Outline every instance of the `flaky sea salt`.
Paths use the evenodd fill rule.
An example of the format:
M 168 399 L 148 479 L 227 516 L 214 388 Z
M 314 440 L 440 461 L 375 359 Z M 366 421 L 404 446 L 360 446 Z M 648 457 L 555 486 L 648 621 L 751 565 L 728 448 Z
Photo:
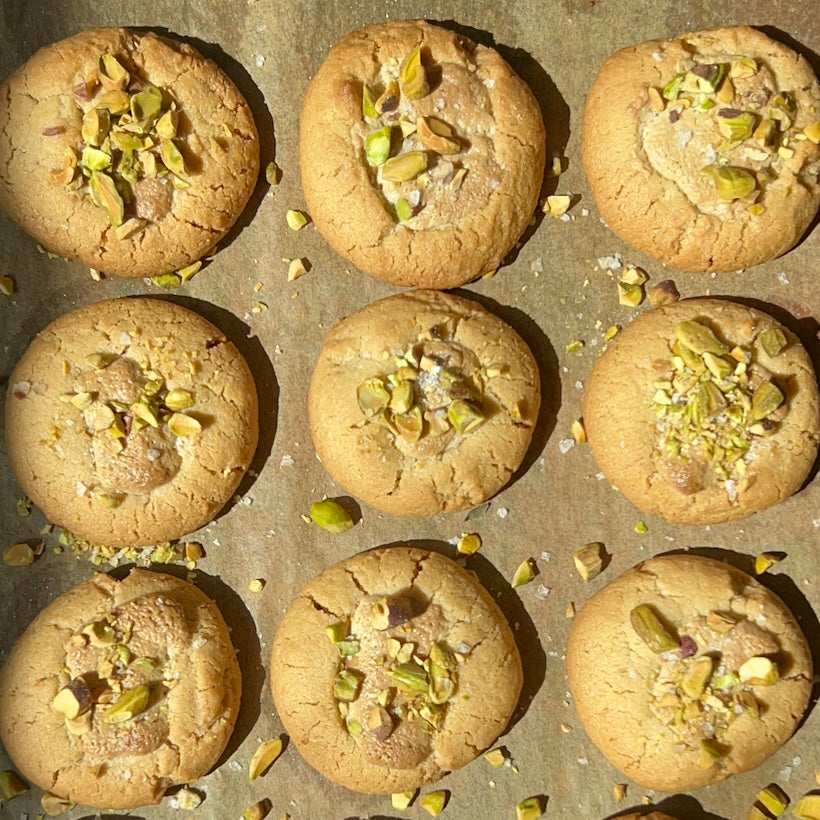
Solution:
M 562 455 L 567 453 L 574 447 L 576 442 L 573 438 L 567 438 L 559 441 L 558 446 L 559 450 Z

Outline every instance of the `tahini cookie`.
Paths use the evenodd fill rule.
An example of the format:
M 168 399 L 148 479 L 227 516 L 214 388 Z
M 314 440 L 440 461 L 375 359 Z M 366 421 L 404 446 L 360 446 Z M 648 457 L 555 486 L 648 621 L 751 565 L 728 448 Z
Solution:
M 10 376 L 6 402 L 6 443 L 9 462 L 23 490 L 51 521 L 92 542 L 110 546 L 146 545 L 174 539 L 207 523 L 231 497 L 252 460 L 258 437 L 257 391 L 245 360 L 220 330 L 195 313 L 170 302 L 141 298 L 125 298 L 86 305 L 55 320 L 35 338 Z
M 810 358 L 794 334 L 764 312 L 726 300 L 688 299 L 643 313 L 620 334 L 595 364 L 583 397 L 583 415 L 591 451 L 606 477 L 639 509 L 677 523 L 710 524 L 741 518 L 788 498 L 803 485 L 817 454 L 820 425 L 818 389 Z
M 579 717 L 591 739 L 617 768 L 644 788 L 667 792 L 686 791 L 720 781 L 731 775 L 757 767 L 786 742 L 795 729 L 807 705 L 812 685 L 812 662 L 808 645 L 793 615 L 779 598 L 745 573 L 718 561 L 689 555 L 667 555 L 641 563 L 592 596 L 573 621 L 566 652 L 569 683 Z
M 788 251 L 807 230 L 820 204 L 820 86 L 808 62 L 789 48 L 754 29 L 741 26 L 685 34 L 675 39 L 650 41 L 619 50 L 604 63 L 587 97 L 582 128 L 582 159 L 601 217 L 623 240 L 648 255 L 677 268 L 701 272 L 736 270 L 763 263 Z
M 241 697 L 241 676 L 227 627 L 216 605 L 193 585 L 168 575 L 135 569 L 121 581 L 100 573 L 51 602 L 23 632 L 0 671 L 0 737 L 14 764 L 29 781 L 66 800 L 105 809 L 126 809 L 159 802 L 168 787 L 197 780 L 215 764 L 233 731 Z
M 527 345 L 513 329 L 473 301 L 434 291 L 414 291 L 375 302 L 338 323 L 328 335 L 313 374 L 309 392 L 309 418 L 315 447 L 326 469 L 341 486 L 375 508 L 395 515 L 424 516 L 467 509 L 486 500 L 504 487 L 522 461 L 531 440 L 540 404 L 540 383 L 537 365 Z
M 271 662 L 271 685 L 276 708 L 292 741 L 307 762 L 331 780 L 353 790 L 375 793 L 399 792 L 430 783 L 473 760 L 504 731 L 518 701 L 522 680 L 521 663 L 511 630 L 493 600 L 474 575 L 444 556 L 417 549 L 395 546 L 361 553 L 334 565 L 309 582 L 288 609 L 276 633 Z
M 545 158 L 544 127 L 538 105 L 530 90 L 495 50 L 473 43 L 460 34 L 420 21 L 394 21 L 350 33 L 333 47 L 309 85 L 300 120 L 300 158 L 303 188 L 311 216 L 330 246 L 365 272 L 398 285 L 445 289 L 456 287 L 497 268 L 532 219 L 543 177 Z
M 40 50 L 0 87 L 0 206 L 47 250 L 117 276 L 147 277 L 179 269 L 209 253 L 239 217 L 257 181 L 259 166 L 259 141 L 251 111 L 239 91 L 219 67 L 186 44 L 152 34 L 117 28 L 90 29 Z

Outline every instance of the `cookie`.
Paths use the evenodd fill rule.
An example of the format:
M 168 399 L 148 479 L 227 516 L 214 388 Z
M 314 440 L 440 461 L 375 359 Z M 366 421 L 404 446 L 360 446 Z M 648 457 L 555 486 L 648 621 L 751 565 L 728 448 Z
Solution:
M 276 708 L 291 739 L 306 761 L 329 779 L 350 789 L 372 793 L 392 793 L 414 789 L 472 761 L 504 731 L 517 703 L 523 681 L 521 663 L 513 635 L 501 611 L 475 576 L 444 556 L 415 548 L 391 547 L 362 552 L 327 569 L 305 586 L 283 617 L 274 640 L 271 664 L 271 686 Z
M 177 538 L 207 523 L 231 497 L 250 463 L 258 438 L 257 398 L 253 379 L 245 361 L 220 330 L 196 314 L 173 303 L 153 299 L 128 298 L 90 304 L 56 319 L 34 339 L 10 377 L 6 403 L 6 444 L 9 462 L 23 490 L 51 521 L 92 542 L 115 547 L 152 544 Z
M 239 91 L 220 68 L 186 44 L 151 34 L 117 28 L 92 29 L 41 49 L 0 87 L 0 206 L 47 250 L 117 276 L 147 277 L 179 269 L 210 253 L 239 217 L 256 183 L 259 169 L 259 140 L 251 111 Z
M 331 476 L 349 492 L 381 511 L 403 516 L 425 516 L 468 509 L 496 494 L 510 479 L 526 454 L 541 405 L 538 367 L 528 347 L 511 327 L 472 301 L 434 291 L 414 291 L 378 301 L 339 322 L 328 334 L 312 377 L 309 392 L 309 419 L 316 451 Z
M 794 617 L 780 599 L 748 575 L 721 562 L 688 554 L 655 557 L 632 568 L 590 598 L 573 622 L 566 651 L 569 685 L 579 716 L 589 736 L 614 766 L 643 787 L 668 792 L 692 790 L 759 766 L 789 739 L 807 706 L 812 684 L 812 662 L 808 645 Z
M 765 262 L 787 252 L 807 230 L 820 204 L 820 84 L 806 59 L 756 29 L 740 26 L 685 34 L 674 40 L 653 40 L 618 51 L 604 63 L 588 95 L 582 125 L 582 159 L 594 198 L 605 223 L 623 240 L 644 253 L 674 267 L 697 272 L 737 270 Z
M 66 800 L 104 809 L 126 809 L 159 802 L 168 787 L 197 780 L 217 762 L 234 728 L 241 697 L 241 675 L 228 629 L 215 603 L 192 585 L 169 575 L 134 569 L 121 582 L 101 573 L 69 590 L 48 605 L 24 631 L 0 671 L 0 737 L 13 763 L 29 781 Z
M 542 182 L 545 159 L 545 135 L 540 109 L 530 90 L 495 50 L 473 43 L 460 34 L 420 21 L 394 21 L 351 32 L 333 47 L 308 88 L 301 115 L 300 156 L 303 189 L 312 218 L 331 247 L 366 273 L 397 285 L 446 289 L 458 286 L 498 267 L 532 219 Z
M 802 486 L 817 455 L 820 425 L 820 399 L 810 358 L 794 334 L 764 312 L 728 301 L 712 299 L 688 299 L 641 314 L 597 360 L 583 397 L 583 417 L 590 448 L 604 475 L 640 510 L 676 523 L 709 524 L 739 519 L 788 498 Z

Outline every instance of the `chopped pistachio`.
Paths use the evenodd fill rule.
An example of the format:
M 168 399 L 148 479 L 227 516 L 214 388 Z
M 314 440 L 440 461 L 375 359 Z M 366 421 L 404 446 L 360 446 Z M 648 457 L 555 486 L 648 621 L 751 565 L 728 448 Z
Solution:
M 164 400 L 165 407 L 173 411 L 179 411 L 190 408 L 195 403 L 192 395 L 189 391 L 182 389 L 174 389 L 169 391 Z
M 21 517 L 27 517 L 30 515 L 32 507 L 32 500 L 26 496 L 22 496 L 16 503 L 17 514 Z
M 300 231 L 308 222 L 308 218 L 303 212 L 289 208 L 286 213 L 286 221 L 289 228 L 293 231 Z
M 779 671 L 776 663 L 767 657 L 761 656 L 754 656 L 743 663 L 738 671 L 741 682 L 754 686 L 765 686 L 774 685 L 779 679 Z
M 644 298 L 644 290 L 641 285 L 620 281 L 618 283 L 618 294 L 619 304 L 626 306 L 635 307 L 641 304 Z
M 755 421 L 759 421 L 765 418 L 776 410 L 783 402 L 785 398 L 782 392 L 771 381 L 767 381 L 760 384 L 752 395 L 750 416 Z
M 729 352 L 729 348 L 718 340 L 711 328 L 699 322 L 692 320 L 688 320 L 678 324 L 675 328 L 675 333 L 678 341 L 687 349 L 699 355 L 708 352 L 718 355 L 724 355 Z
M 571 425 L 571 433 L 577 444 L 585 443 L 587 439 L 585 428 L 581 419 L 574 419 Z
M 32 564 L 34 560 L 34 552 L 30 545 L 26 543 L 16 543 L 6 548 L 3 553 L 3 560 L 6 565 L 14 567 L 25 566 Z
M 198 808 L 203 803 L 203 798 L 200 793 L 186 786 L 175 793 L 174 798 L 178 809 L 192 811 Z
M 741 168 L 725 165 L 712 164 L 703 168 L 700 173 L 701 177 L 710 181 L 714 186 L 720 199 L 727 202 L 745 198 L 754 191 L 757 186 L 755 177 L 749 172 Z
M 440 815 L 445 807 L 447 802 L 447 793 L 443 790 L 436 790 L 423 795 L 418 799 L 418 805 L 426 811 L 430 815 L 436 817 Z
M 674 303 L 679 300 L 680 296 L 675 284 L 672 280 L 664 280 L 648 289 L 647 294 L 650 304 L 652 308 L 657 308 L 663 305 Z
M 148 685 L 142 684 L 122 693 L 106 712 L 103 719 L 106 724 L 118 724 L 128 721 L 145 710 L 148 706 L 150 691 Z
M 565 347 L 565 352 L 569 354 L 573 354 L 579 352 L 584 348 L 585 344 L 584 340 L 573 340 Z
M 642 285 L 647 281 L 648 277 L 646 273 L 642 269 L 632 266 L 627 266 L 624 271 L 621 277 L 621 281 L 629 284 Z
M 713 671 L 713 661 L 711 657 L 705 655 L 695 659 L 685 672 L 681 680 L 681 688 L 686 695 L 693 698 L 699 698 L 705 691 L 708 683 Z
M 124 204 L 112 178 L 106 174 L 99 171 L 92 171 L 89 181 L 89 189 L 93 203 L 103 209 L 106 213 L 112 226 L 117 227 L 123 224 L 124 218 Z
M 264 820 L 268 815 L 272 808 L 272 804 L 269 798 L 263 798 L 263 799 L 245 808 L 241 816 L 242 820 Z
M 698 765 L 703 769 L 709 769 L 724 756 L 723 752 L 717 744 L 712 740 L 704 739 L 700 741 L 699 750 Z
M 549 216 L 558 218 L 567 213 L 572 203 L 572 199 L 570 195 L 566 194 L 564 195 L 551 195 L 547 196 L 542 207 L 542 211 Z
M 519 802 L 516 806 L 516 820 L 538 820 L 543 814 L 543 810 L 540 798 L 536 797 L 531 797 Z
M 200 422 L 192 416 L 181 413 L 174 413 L 167 419 L 167 425 L 170 432 L 177 437 L 186 437 L 198 434 L 202 428 Z
M 445 123 L 434 118 L 417 117 L 416 126 L 416 132 L 423 145 L 430 150 L 442 155 L 447 155 L 459 153 L 461 149 L 461 144 L 453 135 L 453 129 Z
M 780 553 L 770 552 L 764 552 L 755 557 L 754 570 L 756 575 L 761 575 L 783 559 L 784 555 Z
M 459 433 L 464 434 L 473 430 L 483 423 L 485 417 L 483 413 L 474 403 L 460 399 L 456 399 L 449 404 L 447 412 L 447 416 L 450 422 L 456 429 Z
M 337 675 L 334 681 L 333 688 L 334 697 L 338 700 L 345 703 L 355 701 L 358 696 L 361 683 L 361 674 L 351 670 L 342 670 Z
M 406 59 L 401 66 L 399 77 L 400 88 L 405 97 L 412 100 L 419 99 L 429 94 L 429 86 L 425 69 L 421 57 L 421 47 L 414 50 Z
M 427 156 L 425 152 L 419 151 L 411 151 L 386 160 L 381 167 L 381 173 L 382 179 L 397 183 L 409 181 L 415 178 L 427 168 Z
M 253 593 L 261 592 L 264 588 L 265 584 L 265 580 L 261 578 L 255 578 L 250 582 L 248 586 L 248 590 Z
M 617 325 L 612 325 L 605 331 L 604 336 L 604 340 L 608 342 L 612 340 L 620 331 L 620 327 Z
M 739 111 L 731 108 L 723 108 L 718 110 L 717 115 L 717 119 L 718 129 L 722 136 L 733 142 L 740 142 L 750 137 L 752 133 L 755 122 L 755 118 L 752 113 Z
M 677 649 L 680 644 L 679 640 L 670 633 L 649 605 L 641 604 L 632 609 L 630 613 L 630 621 L 634 630 L 645 644 L 655 653 L 659 654 L 672 650 Z
M 182 154 L 173 141 L 169 139 L 162 139 L 161 144 L 160 154 L 163 163 L 169 171 L 178 176 L 186 174 L 186 168 L 184 158 Z
M 496 768 L 503 766 L 507 758 L 502 748 L 497 748 L 487 752 L 483 755 L 484 759 L 492 766 Z
M 764 807 L 776 817 L 784 813 L 790 802 L 789 798 L 781 788 L 773 783 L 756 793 L 756 798 Z
M 414 790 L 391 794 L 391 805 L 396 810 L 402 811 L 408 808 L 417 794 L 418 794 L 418 789 Z
M 482 547 L 482 541 L 480 535 L 476 533 L 462 533 L 456 546 L 457 552 L 466 555 L 471 555 L 477 552 Z
M 363 381 L 357 388 L 357 400 L 360 408 L 366 416 L 372 416 L 376 414 L 381 410 L 387 407 L 390 400 L 390 395 L 383 380 L 377 376 Z
M 412 217 L 412 208 L 406 198 L 400 198 L 396 203 L 395 207 L 397 218 L 401 221 L 406 221 Z
M 28 791 L 28 788 L 22 781 L 15 772 L 7 770 L 0 772 L 0 799 L 3 805 L 8 801 Z
M 644 521 L 638 521 L 634 527 L 634 531 L 639 534 L 646 534 L 648 531 L 648 527 Z
M 82 628 L 81 633 L 87 636 L 91 646 L 99 648 L 103 648 L 114 644 L 116 640 L 116 634 L 114 629 L 107 623 L 100 621 L 95 621 L 88 624 Z
M 389 672 L 390 677 L 401 688 L 406 691 L 423 694 L 427 694 L 429 687 L 429 679 L 425 669 L 413 660 L 409 660 L 401 663 Z
M 15 285 L 14 281 L 10 276 L 0 275 L 0 293 L 6 296 L 9 296 L 13 294 L 15 289 Z
M 281 738 L 275 738 L 261 743 L 252 757 L 249 766 L 249 781 L 252 782 L 260 776 L 264 775 L 283 750 L 283 742 Z
M 265 179 L 269 185 L 274 186 L 278 184 L 280 177 L 280 170 L 275 163 L 272 161 L 267 164 L 265 171 Z
M 803 129 L 802 133 L 814 144 L 820 144 L 820 120 L 818 120 Z
M 202 267 L 202 260 L 198 260 L 176 271 L 182 282 L 188 282 Z
M 299 278 L 307 272 L 309 268 L 307 260 L 303 258 L 293 258 L 289 263 L 287 278 L 287 281 L 293 281 Z
M 337 502 L 330 499 L 326 499 L 311 504 L 310 519 L 321 528 L 335 534 L 339 534 L 348 530 L 355 525 L 348 512 Z
M 362 112 L 363 116 L 369 119 L 374 120 L 378 118 L 378 113 L 375 106 L 375 101 L 369 87 L 365 84 L 362 89 Z
M 117 59 L 114 55 L 106 52 L 100 56 L 98 67 L 98 76 L 103 87 L 107 89 L 123 89 L 127 87 L 130 78 L 130 74 Z
M 779 355 L 786 346 L 788 341 L 783 331 L 778 328 L 771 328 L 762 332 L 758 337 L 762 347 L 768 356 L 773 358 Z
M 598 576 L 603 568 L 603 560 L 605 555 L 603 543 L 598 542 L 592 542 L 578 549 L 574 554 L 574 561 L 577 571 L 585 582 L 587 582 Z
M 146 222 L 141 219 L 135 217 L 127 219 L 122 225 L 115 228 L 114 232 L 117 239 L 123 240 L 131 236 L 144 229 Z
M 40 804 L 44 812 L 49 816 L 58 816 L 73 809 L 76 804 L 67 799 L 48 792 L 46 792 L 41 798 Z
M 536 574 L 532 561 L 528 559 L 524 561 L 519 565 L 514 574 L 510 585 L 514 588 L 524 585 L 530 582 L 535 578 Z
M 613 798 L 616 803 L 622 802 L 625 798 L 627 793 L 627 784 L 616 784 L 613 788 Z
M 798 820 L 820 820 L 820 794 L 807 794 L 800 799 L 792 808 L 792 812 Z
M 389 158 L 391 151 L 391 139 L 392 127 L 388 125 L 370 132 L 365 136 L 365 152 L 368 162 L 372 165 L 377 167 L 383 165 Z

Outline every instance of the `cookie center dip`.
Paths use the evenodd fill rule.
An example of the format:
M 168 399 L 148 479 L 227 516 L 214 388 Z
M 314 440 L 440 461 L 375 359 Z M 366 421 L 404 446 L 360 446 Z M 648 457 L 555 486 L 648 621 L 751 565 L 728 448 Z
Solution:
M 439 638 L 446 632 L 446 624 L 439 605 L 426 603 L 418 597 L 368 595 L 363 597 L 348 621 L 326 627 L 326 633 L 339 651 L 339 668 L 333 684 L 333 694 L 346 729 L 356 740 L 367 759 L 379 766 L 400 769 L 412 769 L 430 756 L 431 736 L 441 727 L 446 715 L 448 701 L 458 693 L 458 665 L 471 650 L 466 644 L 453 648 Z
M 487 83 L 493 79 L 482 80 L 475 64 L 468 59 L 464 65 L 434 59 L 428 47 L 418 46 L 401 61 L 394 57 L 374 65 L 374 73 L 362 81 L 362 119 L 352 126 L 351 138 L 371 170 L 371 181 L 395 212 L 396 220 L 412 230 L 444 229 L 463 218 L 464 204 L 460 197 L 464 185 L 470 188 L 469 200 L 486 200 L 497 187 L 505 168 L 496 161 L 494 146 L 495 125 Z
M 774 433 L 789 411 L 788 387 L 756 359 L 753 346 L 731 345 L 721 340 L 707 323 L 688 319 L 676 325 L 669 359 L 655 361 L 654 366 L 660 378 L 653 382 L 651 402 L 657 417 L 657 455 L 670 478 L 685 495 L 716 484 L 724 489 L 732 501 L 748 484 L 747 467 L 767 445 L 765 440 Z M 773 361 L 788 345 L 788 339 L 779 328 L 763 330 L 755 339 Z
M 148 222 L 160 222 L 171 210 L 174 191 L 189 188 L 188 173 L 179 138 L 186 136 L 187 121 L 168 89 L 155 86 L 124 55 L 105 52 L 100 55 L 97 67 L 90 74 L 80 77 L 72 89 L 72 98 L 81 119 L 76 145 L 67 147 L 62 165 L 48 172 L 49 182 L 56 186 L 66 186 L 88 196 L 95 205 L 105 211 L 118 239 L 123 239 L 142 230 Z M 58 134 L 66 131 L 66 125 L 56 122 L 48 131 Z
M 118 506 L 127 494 L 147 493 L 171 480 L 178 473 L 182 460 L 182 454 L 190 439 L 200 432 L 201 424 L 194 416 L 184 412 L 195 405 L 194 390 L 169 387 L 161 375 L 146 362 L 144 367 L 130 357 L 96 353 L 87 358 L 93 369 L 80 373 L 74 380 L 75 392 L 63 394 L 59 400 L 76 409 L 79 417 L 65 419 L 65 426 L 83 425 L 90 440 L 95 484 L 76 488 L 79 495 L 91 494 L 108 507 Z M 51 432 L 57 444 L 63 430 L 55 424 Z
M 643 151 L 653 170 L 676 185 L 702 213 L 730 219 L 742 209 L 757 217 L 766 211 L 768 188 L 784 184 L 780 178 L 803 180 L 806 184 L 816 185 L 820 164 L 810 153 L 795 151 L 795 146 L 802 141 L 820 142 L 820 110 L 803 89 L 781 88 L 765 56 L 726 55 L 705 40 L 683 42 L 684 55 L 672 76 L 662 75 L 660 87 L 648 87 L 649 105 L 644 107 L 638 124 Z
M 677 629 L 669 624 L 650 605 L 640 604 L 631 611 L 630 620 L 637 634 L 659 656 L 656 668 L 648 673 L 649 710 L 667 727 L 677 741 L 676 751 L 696 750 L 700 768 L 707 769 L 730 752 L 730 746 L 726 734 L 731 724 L 743 715 L 756 721 L 767 705 L 758 699 L 762 687 L 772 686 L 780 680 L 776 656 L 780 649 L 777 639 L 761 625 L 739 614 L 714 610 Z

